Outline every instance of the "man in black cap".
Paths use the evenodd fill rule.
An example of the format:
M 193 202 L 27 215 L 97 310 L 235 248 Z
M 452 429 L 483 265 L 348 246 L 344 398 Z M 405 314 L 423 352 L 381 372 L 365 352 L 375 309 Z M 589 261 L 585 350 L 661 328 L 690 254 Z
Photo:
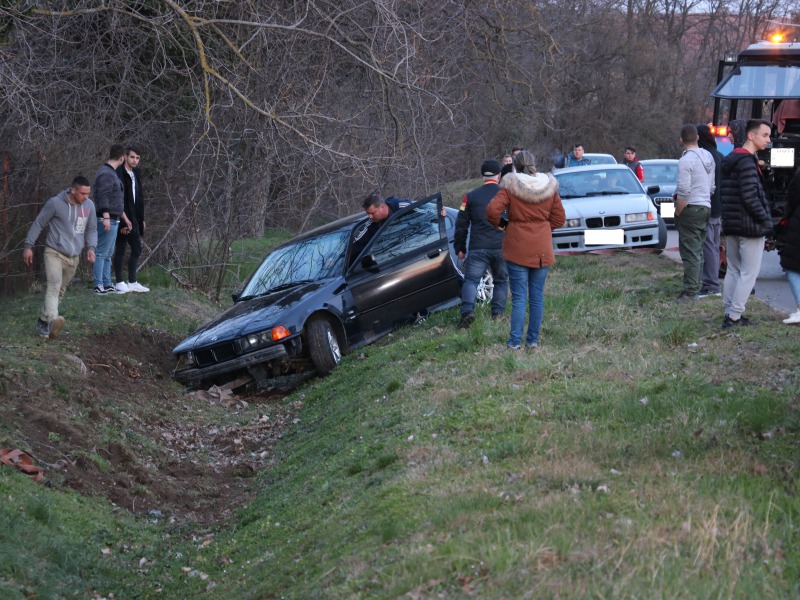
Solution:
M 460 259 L 467 258 L 464 267 L 464 282 L 462 288 L 461 318 L 459 328 L 468 328 L 475 319 L 474 309 L 479 283 L 487 269 L 491 270 L 494 286 L 491 313 L 494 320 L 503 316 L 508 294 L 508 274 L 502 251 L 504 232 L 492 226 L 486 218 L 486 207 L 499 190 L 499 175 L 503 167 L 495 160 L 485 160 L 481 167 L 482 185 L 466 194 L 462 202 L 457 220 L 454 241 L 454 248 Z M 469 236 L 469 250 L 467 254 L 467 240 Z

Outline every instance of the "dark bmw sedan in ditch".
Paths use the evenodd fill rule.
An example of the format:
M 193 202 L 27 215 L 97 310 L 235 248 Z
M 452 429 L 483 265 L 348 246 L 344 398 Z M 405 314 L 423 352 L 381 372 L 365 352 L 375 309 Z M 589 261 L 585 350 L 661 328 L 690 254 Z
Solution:
M 354 236 L 367 223 L 364 213 L 341 219 L 296 237 L 275 249 L 266 257 L 240 293 L 234 296 L 234 305 L 192 334 L 172 351 L 179 360 L 173 377 L 192 387 L 253 383 L 261 390 L 279 388 L 311 370 L 325 376 L 340 362 L 342 354 L 374 341 L 399 326 L 435 310 L 451 307 L 460 301 L 461 274 L 454 264 L 451 243 L 457 211 L 449 208 L 443 217 L 440 193 L 392 213 L 359 254 L 354 256 Z

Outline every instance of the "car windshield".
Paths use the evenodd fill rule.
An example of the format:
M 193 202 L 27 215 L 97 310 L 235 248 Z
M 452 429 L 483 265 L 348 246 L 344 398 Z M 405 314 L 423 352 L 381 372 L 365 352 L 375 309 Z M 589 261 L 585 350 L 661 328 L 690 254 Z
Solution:
M 712 97 L 731 99 L 795 98 L 800 97 L 800 68 L 797 64 L 770 65 L 756 64 L 751 66 L 745 65 L 737 65 L 717 87 L 712 93 Z
M 676 184 L 677 178 L 677 161 L 676 163 L 658 164 L 648 163 L 644 165 L 644 177 L 646 185 L 667 185 Z
M 641 186 L 633 173 L 629 168 L 623 169 L 595 170 L 582 170 L 571 173 L 556 174 L 559 184 L 559 194 L 562 199 L 580 198 L 598 196 L 598 197 L 610 195 L 643 193 Z
M 316 281 L 342 273 L 349 234 L 348 231 L 336 231 L 300 241 L 277 249 L 266 257 L 248 283 L 241 295 L 240 299 L 246 299 L 265 294 L 270 291 L 309 281 Z
M 617 164 L 613 156 L 605 154 L 596 154 L 588 153 L 583 155 L 590 160 L 592 165 L 601 164 Z

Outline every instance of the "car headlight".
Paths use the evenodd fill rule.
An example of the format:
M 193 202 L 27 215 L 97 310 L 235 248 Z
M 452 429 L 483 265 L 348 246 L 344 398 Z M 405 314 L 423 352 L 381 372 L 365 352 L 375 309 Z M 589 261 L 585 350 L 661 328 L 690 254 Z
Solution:
M 248 352 L 273 343 L 281 340 L 291 335 L 289 331 L 284 326 L 277 326 L 264 331 L 253 333 L 239 339 L 242 352 Z
M 573 228 L 581 226 L 580 225 L 580 220 L 581 219 L 578 218 L 574 219 L 567 219 L 565 223 L 565 226 L 569 228 Z
M 630 213 L 625 215 L 625 222 L 628 223 L 644 221 L 655 221 L 656 219 L 655 213 L 651 212 L 642 212 L 638 213 Z
M 194 355 L 192 351 L 183 353 L 178 356 L 178 361 L 176 369 L 178 371 L 190 368 L 196 366 L 196 360 Z

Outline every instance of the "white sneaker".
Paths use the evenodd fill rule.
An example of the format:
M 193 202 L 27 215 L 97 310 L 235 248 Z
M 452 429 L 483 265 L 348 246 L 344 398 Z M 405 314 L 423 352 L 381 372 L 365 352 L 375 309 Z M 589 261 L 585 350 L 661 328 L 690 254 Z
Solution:
M 781 321 L 785 324 L 800 324 L 800 310 L 797 310 L 797 311 L 791 314 L 788 318 Z
M 139 293 L 149 292 L 150 290 L 149 288 L 144 286 L 137 282 L 127 283 L 128 290 L 132 292 L 141 292 Z
M 128 285 L 124 282 L 119 282 L 114 286 L 114 290 L 119 294 L 124 294 L 130 291 L 131 291 Z

